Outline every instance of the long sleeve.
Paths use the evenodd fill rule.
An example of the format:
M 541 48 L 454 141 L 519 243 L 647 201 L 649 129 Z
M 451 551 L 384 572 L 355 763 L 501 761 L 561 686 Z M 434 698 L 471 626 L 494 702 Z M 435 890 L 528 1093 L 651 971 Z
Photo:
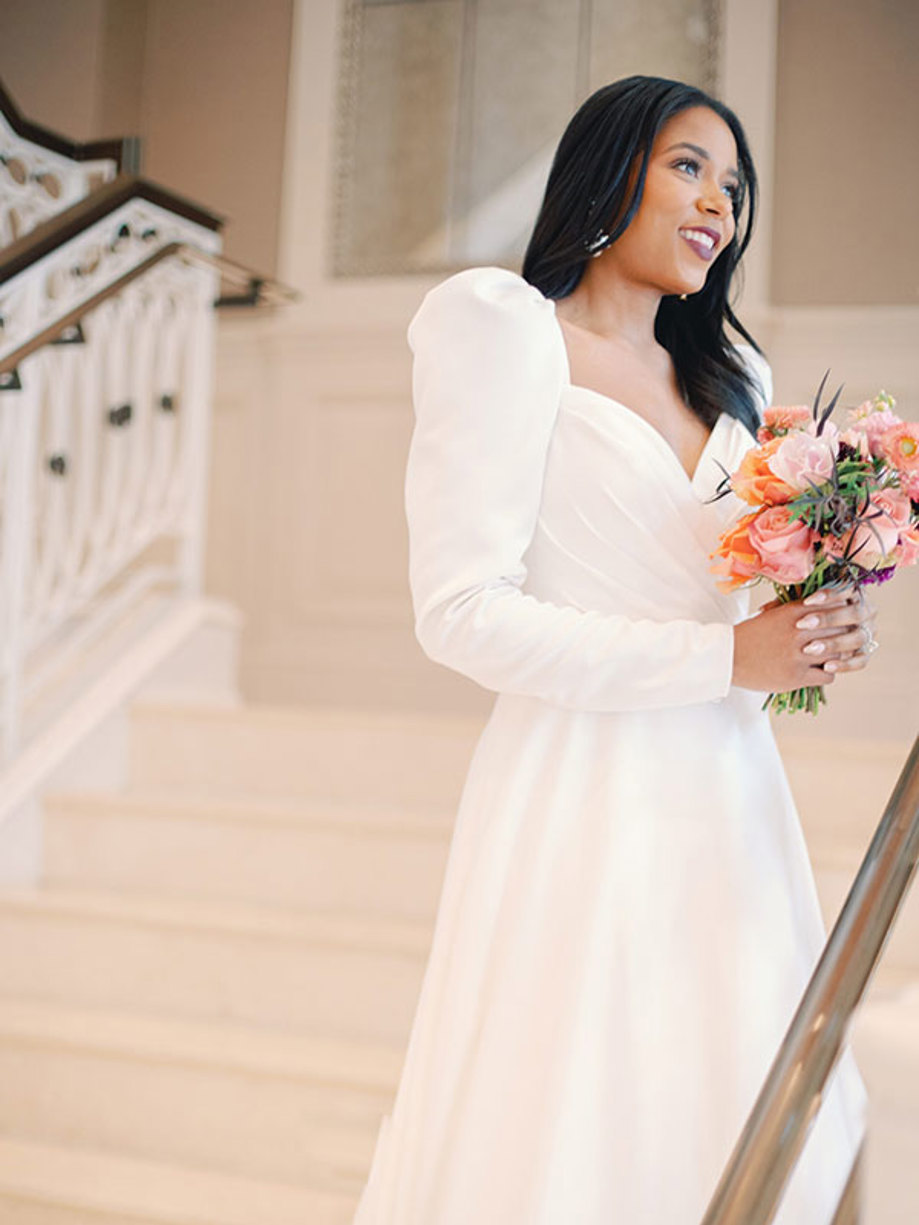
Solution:
M 523 558 L 536 526 L 549 443 L 567 370 L 553 303 L 517 274 L 495 267 L 478 267 L 455 274 L 428 292 L 409 325 L 408 340 L 414 355 L 413 386 L 415 422 L 406 471 L 405 506 L 409 531 L 409 566 L 416 635 L 426 655 L 492 690 L 536 697 L 563 707 L 596 711 L 616 711 L 668 707 L 723 698 L 730 689 L 733 660 L 733 626 L 727 622 L 652 621 L 552 604 L 521 590 L 527 573 Z

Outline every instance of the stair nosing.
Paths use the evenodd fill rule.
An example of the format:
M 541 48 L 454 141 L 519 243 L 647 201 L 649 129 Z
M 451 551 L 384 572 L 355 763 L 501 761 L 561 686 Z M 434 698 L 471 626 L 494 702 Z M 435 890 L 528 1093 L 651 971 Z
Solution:
M 6 1042 L 95 1053 L 106 1058 L 177 1064 L 387 1094 L 394 1093 L 405 1052 L 396 1046 L 349 1039 L 332 1039 L 297 1031 L 274 1029 L 239 1023 L 101 1008 L 88 1008 L 52 1001 L 0 995 L 0 1036 Z
M 121 1213 L 166 1225 L 302 1225 L 307 1213 L 323 1204 L 356 1205 L 356 1197 L 343 1192 L 260 1179 L 111 1152 L 52 1144 L 0 1135 L 0 1195 L 18 1201 L 108 1214 Z M 228 1202 L 216 1218 L 212 1199 L 201 1203 L 202 1193 L 217 1190 Z M 182 1188 L 163 1194 L 164 1178 L 182 1178 Z M 100 1189 L 113 1168 L 122 1186 Z M 285 1200 L 266 1216 L 265 1197 Z M 42 1182 L 49 1167 L 55 1171 L 57 1186 Z M 31 1159 L 35 1170 L 23 1177 L 23 1164 Z M 4 1157 L 11 1169 L 3 1170 Z M 138 1201 L 132 1198 L 136 1186 Z M 257 1202 L 244 1204 L 251 1197 Z
M 338 801 L 333 797 L 299 797 L 292 803 L 277 803 L 267 796 L 256 793 L 242 800 L 175 791 L 154 792 L 145 789 L 132 792 L 91 791 L 47 793 L 43 798 L 43 804 L 49 816 L 86 815 L 91 807 L 92 814 L 115 820 L 123 812 L 128 816 L 151 815 L 171 820 L 191 819 L 220 823 L 300 829 L 315 828 L 347 833 L 417 836 L 440 840 L 449 839 L 454 821 L 453 814 L 432 807 L 428 813 L 405 813 L 392 804 L 385 806 Z M 333 807 L 340 810 L 333 815 L 330 811 Z M 319 811 L 309 811 L 313 805 Z
M 33 887 L 0 887 L 0 913 L 16 911 L 20 916 L 66 916 L 104 923 L 115 922 L 134 926 L 202 931 L 260 939 L 283 940 L 346 950 L 369 949 L 391 955 L 423 959 L 429 953 L 433 930 L 433 922 L 398 918 L 365 917 L 357 914 L 274 907 L 234 901 L 216 901 L 157 893 L 122 892 L 96 889 L 67 889 L 53 884 L 43 883 Z

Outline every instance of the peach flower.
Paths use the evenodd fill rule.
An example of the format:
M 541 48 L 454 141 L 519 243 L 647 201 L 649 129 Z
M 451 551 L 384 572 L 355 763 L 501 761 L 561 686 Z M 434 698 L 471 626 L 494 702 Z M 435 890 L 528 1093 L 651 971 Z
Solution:
M 815 544 L 819 537 L 808 525 L 799 519 L 792 519 L 788 506 L 771 506 L 762 511 L 750 525 L 748 534 L 750 543 L 762 560 L 758 571 L 769 579 L 785 585 L 804 581 L 812 572 L 815 562 Z
M 708 556 L 716 559 L 711 568 L 714 573 L 723 576 L 715 583 L 722 592 L 729 592 L 745 583 L 758 574 L 761 560 L 757 552 L 750 542 L 749 533 L 750 527 L 758 515 L 759 511 L 752 511 L 742 516 L 734 526 L 725 531 L 717 549 Z
M 787 440 L 783 435 L 768 441 L 758 447 L 750 448 L 743 456 L 739 467 L 731 477 L 731 489 L 739 497 L 753 506 L 783 504 L 798 494 L 798 490 L 777 476 L 770 466 L 770 459 Z
M 778 406 L 772 405 L 765 408 L 763 414 L 763 423 L 757 431 L 757 439 L 761 442 L 765 442 L 774 437 L 785 434 L 792 430 L 803 428 L 812 420 L 812 410 L 806 405 Z
M 880 434 L 876 441 L 877 453 L 891 464 L 902 476 L 906 476 L 910 481 L 919 474 L 919 426 L 911 422 L 901 422 Z

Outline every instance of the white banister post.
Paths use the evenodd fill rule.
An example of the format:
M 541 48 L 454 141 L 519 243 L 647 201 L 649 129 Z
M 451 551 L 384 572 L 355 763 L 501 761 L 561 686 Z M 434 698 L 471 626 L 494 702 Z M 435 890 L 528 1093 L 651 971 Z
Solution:
M 179 584 L 184 596 L 197 596 L 203 591 L 206 541 L 213 389 L 215 358 L 215 300 L 219 291 L 219 276 L 208 270 L 201 270 L 197 277 L 192 324 L 185 355 L 184 401 L 178 411 L 187 414 L 187 468 L 188 488 L 179 561 Z

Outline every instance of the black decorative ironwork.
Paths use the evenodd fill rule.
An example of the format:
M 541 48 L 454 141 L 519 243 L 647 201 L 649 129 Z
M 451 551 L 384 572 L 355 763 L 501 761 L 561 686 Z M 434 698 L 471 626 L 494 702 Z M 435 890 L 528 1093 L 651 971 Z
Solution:
M 130 402 L 114 408 L 109 410 L 108 415 L 109 423 L 114 427 L 119 428 L 128 424 L 132 418 L 133 412 Z
M 81 345 L 86 343 L 85 336 L 82 327 L 82 323 L 78 323 L 65 327 L 50 343 L 56 345 Z

